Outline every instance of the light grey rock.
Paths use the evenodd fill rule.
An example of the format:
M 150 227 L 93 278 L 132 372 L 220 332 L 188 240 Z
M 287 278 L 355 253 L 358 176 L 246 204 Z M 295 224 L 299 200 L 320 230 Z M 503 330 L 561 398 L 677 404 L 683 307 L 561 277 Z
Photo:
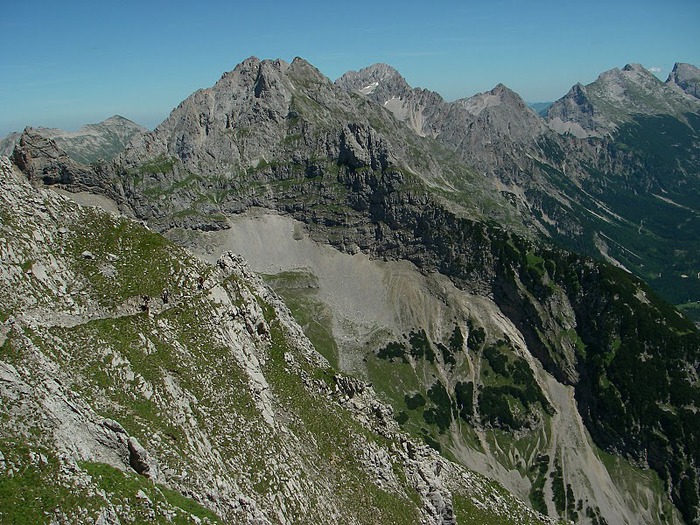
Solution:
M 116 115 L 96 124 L 87 124 L 75 132 L 68 132 L 60 129 L 39 127 L 33 131 L 47 139 L 52 139 L 74 161 L 85 164 L 97 162 L 108 162 L 116 155 L 125 149 L 128 143 L 137 136 L 147 132 L 147 129 L 123 117 Z M 15 131 L 0 141 L 0 155 L 10 156 L 13 150 L 20 140 L 21 133 Z
M 132 468 L 139 474 L 149 478 L 156 479 L 158 478 L 158 471 L 157 464 L 144 447 L 143 448 L 135 437 L 132 436 L 128 438 L 129 462 Z
M 105 419 L 102 423 L 103 426 L 116 433 L 119 434 L 127 435 L 127 433 L 120 423 L 111 419 Z
M 691 64 L 683 63 L 676 63 L 666 82 L 668 84 L 675 85 L 677 86 L 686 93 L 696 98 L 700 98 L 700 69 Z
M 348 376 L 334 375 L 334 380 L 338 391 L 349 398 L 353 398 L 358 394 L 365 392 L 367 385 L 362 381 Z
M 621 69 L 617 68 L 604 72 L 593 82 L 585 86 L 577 84 L 565 96 L 553 103 L 548 110 L 546 118 L 552 128 L 561 133 L 570 133 L 579 138 L 609 136 L 620 126 L 638 115 L 673 115 L 683 120 L 685 113 L 697 113 L 700 109 L 700 102 L 674 86 L 674 78 L 683 79 L 686 74 L 692 76 L 690 68 L 680 67 L 676 76 L 672 73 L 666 85 L 640 64 L 629 64 Z
M 450 105 L 444 101 L 439 94 L 422 89 L 411 87 L 396 69 L 386 64 L 379 64 L 370 66 L 359 71 L 350 71 L 335 81 L 336 85 L 347 91 L 356 93 L 370 100 L 392 112 L 397 119 L 404 122 L 420 136 L 429 136 L 434 137 L 439 135 L 445 116 L 450 112 Z
M 97 525 L 121 525 L 121 521 L 118 516 L 116 512 L 110 507 L 101 510 L 97 519 L 95 523 Z
M 16 145 L 20 138 L 21 134 L 20 132 L 12 132 L 2 139 L 0 141 L 0 156 L 10 157 Z

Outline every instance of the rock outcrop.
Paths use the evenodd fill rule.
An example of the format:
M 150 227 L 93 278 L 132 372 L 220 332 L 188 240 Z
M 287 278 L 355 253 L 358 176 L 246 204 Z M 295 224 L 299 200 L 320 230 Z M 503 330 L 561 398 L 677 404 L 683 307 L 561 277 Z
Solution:
M 47 139 L 52 139 L 74 161 L 85 164 L 111 161 L 113 157 L 120 153 L 133 138 L 148 131 L 147 129 L 119 115 L 116 115 L 96 124 L 88 124 L 74 132 L 68 132 L 60 129 L 39 127 L 33 128 L 33 132 Z M 0 141 L 0 155 L 10 156 L 15 146 L 19 142 L 21 133 L 15 131 Z
M 686 93 L 696 98 L 700 98 L 700 69 L 690 64 L 684 63 L 676 63 L 666 82 L 668 84 L 677 86 Z

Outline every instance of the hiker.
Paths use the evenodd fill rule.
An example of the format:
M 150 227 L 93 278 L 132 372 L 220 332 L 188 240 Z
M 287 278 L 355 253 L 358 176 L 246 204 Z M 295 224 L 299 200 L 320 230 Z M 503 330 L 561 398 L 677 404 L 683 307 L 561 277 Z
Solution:
M 142 310 L 146 312 L 147 313 L 149 313 L 150 307 L 150 297 L 147 295 L 145 295 L 141 298 L 143 299 Z

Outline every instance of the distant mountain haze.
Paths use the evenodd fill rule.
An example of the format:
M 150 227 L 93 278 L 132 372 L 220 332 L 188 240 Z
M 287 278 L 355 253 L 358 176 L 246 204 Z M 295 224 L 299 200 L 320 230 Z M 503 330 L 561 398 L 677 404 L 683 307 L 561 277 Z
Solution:
M 52 139 L 76 161 L 89 164 L 100 159 L 110 161 L 116 155 L 122 151 L 134 136 L 147 132 L 147 129 L 123 117 L 116 115 L 97 124 L 88 124 L 73 133 L 54 128 L 34 128 L 38 133 Z M 9 135 L 0 141 L 0 155 L 10 155 L 22 133 L 16 132 Z

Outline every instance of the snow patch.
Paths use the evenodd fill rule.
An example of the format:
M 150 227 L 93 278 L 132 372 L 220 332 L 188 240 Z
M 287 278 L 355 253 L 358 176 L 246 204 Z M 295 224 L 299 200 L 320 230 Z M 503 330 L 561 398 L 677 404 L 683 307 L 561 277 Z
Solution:
M 359 90 L 360 93 L 364 95 L 368 95 L 374 92 L 374 90 L 378 87 L 379 83 L 375 81 L 367 86 L 366 86 Z

